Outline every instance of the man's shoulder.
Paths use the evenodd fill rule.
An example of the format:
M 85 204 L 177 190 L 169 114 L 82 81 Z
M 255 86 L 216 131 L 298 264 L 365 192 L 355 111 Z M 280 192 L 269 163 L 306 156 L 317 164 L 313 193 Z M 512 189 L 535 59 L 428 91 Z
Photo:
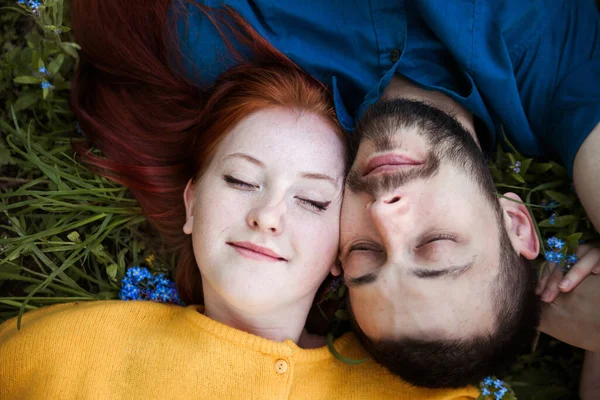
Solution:
M 457 389 L 432 389 L 416 387 L 406 382 L 390 372 L 384 367 L 373 360 L 355 335 L 351 333 L 347 333 L 333 343 L 339 357 L 334 362 L 344 372 L 335 374 L 334 381 L 339 377 L 344 381 L 344 389 L 337 390 L 347 390 L 354 396 L 361 393 L 368 394 L 370 398 L 391 398 L 401 393 L 407 398 L 446 400 L 453 399 L 474 399 L 479 396 L 479 392 L 476 388 L 471 386 Z

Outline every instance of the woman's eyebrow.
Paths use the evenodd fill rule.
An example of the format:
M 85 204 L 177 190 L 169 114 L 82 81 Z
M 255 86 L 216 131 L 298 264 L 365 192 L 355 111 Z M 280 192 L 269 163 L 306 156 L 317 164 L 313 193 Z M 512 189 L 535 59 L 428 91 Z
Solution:
M 317 173 L 312 173 L 307 172 L 299 174 L 302 179 L 303 178 L 309 179 L 324 180 L 328 181 L 337 186 L 337 180 L 332 177 L 325 174 Z
M 233 153 L 224 158 L 226 159 L 233 158 L 241 158 L 260 167 L 264 168 L 265 167 L 264 163 L 257 159 L 247 154 L 237 152 L 239 153 Z

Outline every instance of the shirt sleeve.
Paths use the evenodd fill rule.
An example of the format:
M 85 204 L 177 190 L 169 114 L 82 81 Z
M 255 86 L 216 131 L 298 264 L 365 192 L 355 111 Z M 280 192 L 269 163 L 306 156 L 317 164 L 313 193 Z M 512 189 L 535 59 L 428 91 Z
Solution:
M 529 45 L 521 55 L 513 60 L 520 95 L 532 129 L 541 136 L 551 152 L 556 154 L 561 158 L 571 175 L 576 154 L 581 145 L 600 119 L 600 20 L 597 7 L 594 0 L 564 0 L 551 16 L 551 20 L 537 40 Z

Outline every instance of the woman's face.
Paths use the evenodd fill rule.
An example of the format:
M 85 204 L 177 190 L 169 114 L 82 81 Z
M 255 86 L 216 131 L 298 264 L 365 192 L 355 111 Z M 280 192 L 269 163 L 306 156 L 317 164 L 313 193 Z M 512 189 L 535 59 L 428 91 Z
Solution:
M 321 283 L 334 266 L 338 251 L 339 223 L 345 165 L 345 148 L 343 142 L 323 119 L 312 114 L 304 114 L 280 108 L 258 111 L 240 121 L 221 142 L 208 168 L 195 185 L 188 185 L 185 192 L 187 220 L 183 230 L 188 234 L 192 234 L 194 254 L 202 276 L 205 298 L 215 294 L 232 307 L 253 312 L 267 311 L 301 301 L 312 302 L 316 291 Z

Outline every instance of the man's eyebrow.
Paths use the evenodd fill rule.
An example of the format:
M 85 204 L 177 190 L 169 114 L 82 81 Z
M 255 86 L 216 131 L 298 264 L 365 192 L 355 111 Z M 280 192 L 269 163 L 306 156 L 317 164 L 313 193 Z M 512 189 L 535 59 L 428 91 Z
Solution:
M 243 153 L 232 153 L 226 157 L 226 159 L 231 158 L 241 158 L 247 160 L 247 161 L 256 165 L 263 168 L 265 167 L 264 163 L 257 159 L 247 154 Z
M 357 287 L 367 285 L 376 281 L 378 277 L 380 269 L 357 277 L 351 277 L 345 278 L 345 282 L 346 286 L 351 287 Z
M 411 269 L 410 272 L 415 277 L 423 279 L 429 279 L 448 278 L 455 279 L 457 278 L 469 270 L 473 265 L 475 261 L 473 261 L 461 266 L 452 266 L 448 268 L 439 270 L 435 269 L 425 269 L 421 268 Z

